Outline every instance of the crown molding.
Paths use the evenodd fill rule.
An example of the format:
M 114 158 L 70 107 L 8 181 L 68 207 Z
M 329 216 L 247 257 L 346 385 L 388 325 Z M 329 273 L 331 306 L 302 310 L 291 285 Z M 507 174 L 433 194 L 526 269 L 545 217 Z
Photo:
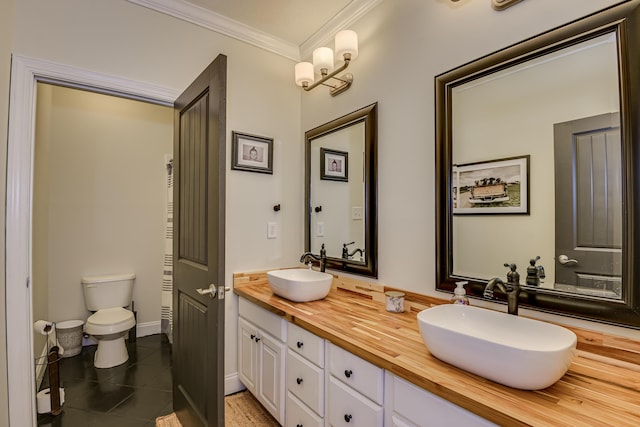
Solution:
M 132 3 L 145 7 L 197 25 L 277 54 L 297 62 L 304 58 L 309 58 L 316 47 L 323 46 L 332 42 L 333 38 L 337 32 L 350 26 L 384 0 L 353 0 L 343 9 L 298 47 L 295 43 L 288 42 L 222 15 L 183 0 L 126 0 Z
M 354 0 L 344 8 L 303 43 L 300 46 L 300 59 L 310 58 L 314 49 L 332 43 L 336 33 L 343 29 L 348 29 L 354 23 L 384 0 Z
M 169 15 L 255 46 L 277 54 L 295 61 L 299 61 L 300 51 L 297 45 L 275 37 L 269 34 L 209 10 L 182 0 L 126 0 L 132 3 Z

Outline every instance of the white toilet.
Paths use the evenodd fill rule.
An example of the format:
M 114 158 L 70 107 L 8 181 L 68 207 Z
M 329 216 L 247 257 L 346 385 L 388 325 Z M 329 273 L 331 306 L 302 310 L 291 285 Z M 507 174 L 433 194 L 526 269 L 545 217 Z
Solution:
M 85 333 L 93 336 L 98 340 L 98 345 L 94 359 L 94 367 L 99 368 L 110 368 L 121 364 L 127 361 L 129 356 L 125 342 L 125 337 L 130 329 L 136 324 L 133 312 L 124 308 L 131 304 L 132 292 L 135 274 L 126 274 L 82 277 L 81 280 L 87 309 L 95 313 L 88 318 L 85 325 Z

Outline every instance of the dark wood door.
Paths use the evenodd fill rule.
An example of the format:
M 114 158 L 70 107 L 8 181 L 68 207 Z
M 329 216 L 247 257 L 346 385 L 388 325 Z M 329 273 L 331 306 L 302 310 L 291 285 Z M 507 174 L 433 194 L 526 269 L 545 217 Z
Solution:
M 610 113 L 554 125 L 556 217 L 556 247 L 555 262 L 556 288 L 588 295 L 617 299 L 621 299 L 622 241 L 622 168 L 619 114 Z
M 174 103 L 174 249 L 173 253 L 174 273 L 173 317 L 174 321 L 173 366 L 173 403 L 175 412 L 184 426 L 224 426 L 224 348 L 225 184 L 226 82 L 226 56 L 220 54 L 185 91 Z M 217 294 L 206 294 L 212 288 Z

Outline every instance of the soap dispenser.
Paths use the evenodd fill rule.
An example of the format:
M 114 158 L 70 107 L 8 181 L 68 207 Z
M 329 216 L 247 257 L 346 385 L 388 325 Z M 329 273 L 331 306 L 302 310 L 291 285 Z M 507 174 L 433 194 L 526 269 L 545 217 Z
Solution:
M 456 283 L 456 287 L 454 291 L 454 295 L 451 299 L 451 303 L 454 304 L 465 305 L 469 305 L 469 300 L 466 294 L 465 290 L 464 285 L 469 283 L 466 281 L 460 281 Z

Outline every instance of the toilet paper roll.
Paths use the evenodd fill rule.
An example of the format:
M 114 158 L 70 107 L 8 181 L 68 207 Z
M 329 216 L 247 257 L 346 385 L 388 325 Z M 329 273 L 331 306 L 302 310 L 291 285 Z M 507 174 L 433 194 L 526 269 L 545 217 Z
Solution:
M 53 328 L 52 323 L 44 320 L 39 320 L 34 323 L 34 330 L 38 333 L 42 334 L 43 335 L 47 335 L 51 332 Z M 48 330 L 46 330 L 47 328 L 48 326 Z
M 36 402 L 37 400 L 37 412 L 40 414 L 51 413 L 51 405 L 50 390 L 51 389 L 47 388 L 37 393 Z M 64 402 L 65 395 L 64 388 L 59 388 L 60 400 L 60 406 L 62 406 Z

